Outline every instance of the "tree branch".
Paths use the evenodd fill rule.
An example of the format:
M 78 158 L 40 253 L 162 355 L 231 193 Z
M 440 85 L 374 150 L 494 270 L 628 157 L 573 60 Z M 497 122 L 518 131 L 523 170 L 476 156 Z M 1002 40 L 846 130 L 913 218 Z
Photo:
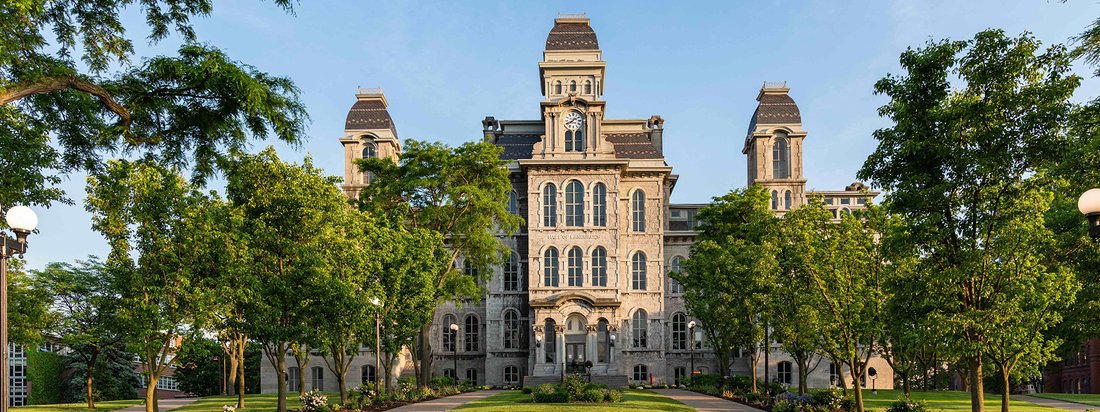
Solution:
M 97 97 L 104 106 L 120 118 L 116 125 L 120 127 L 125 138 L 132 143 L 141 143 L 134 138 L 130 128 L 132 117 L 130 111 L 120 103 L 104 88 L 96 84 L 80 79 L 75 76 L 56 76 L 44 78 L 38 82 L 17 84 L 0 92 L 0 106 L 36 94 L 43 94 L 66 89 L 71 89 L 81 91 Z

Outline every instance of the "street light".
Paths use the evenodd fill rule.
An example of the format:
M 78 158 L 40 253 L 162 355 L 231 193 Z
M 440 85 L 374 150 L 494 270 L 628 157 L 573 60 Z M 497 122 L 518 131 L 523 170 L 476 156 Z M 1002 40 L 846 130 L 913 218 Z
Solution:
M 375 375 L 376 393 L 381 393 L 382 389 L 382 385 L 381 378 L 382 374 L 380 370 L 382 366 L 380 356 L 381 347 L 380 340 L 380 326 L 382 306 L 382 302 L 376 297 L 370 297 L 370 303 L 376 308 L 375 313 L 376 339 L 375 352 L 376 356 L 375 371 Z
M 609 347 L 611 348 L 608 352 L 608 360 L 610 364 L 613 360 L 613 355 L 614 351 L 613 348 L 615 347 L 616 335 L 612 333 L 609 337 L 610 337 Z
M 1100 238 L 1100 189 L 1094 188 L 1088 190 L 1081 195 L 1078 201 L 1078 207 L 1081 213 L 1085 215 L 1089 223 L 1089 235 L 1094 239 Z
M 0 411 L 7 412 L 10 401 L 9 397 L 8 320 L 8 294 L 7 267 L 8 259 L 15 255 L 23 256 L 27 250 L 27 236 L 36 228 L 38 221 L 36 214 L 29 208 L 25 206 L 14 206 L 6 213 L 6 221 L 16 236 L 14 240 L 0 232 L 0 353 L 0 395 L 3 403 L 0 407 Z
M 690 337 L 690 342 L 691 364 L 691 371 L 690 375 L 693 376 L 695 373 L 694 360 L 695 338 L 694 330 L 696 325 L 696 321 L 689 321 L 688 325 Z
M 453 361 L 454 369 L 453 367 L 454 379 L 456 385 L 458 383 L 457 360 L 457 333 L 459 329 L 459 325 L 452 323 L 449 328 L 452 334 L 451 342 L 453 347 Z

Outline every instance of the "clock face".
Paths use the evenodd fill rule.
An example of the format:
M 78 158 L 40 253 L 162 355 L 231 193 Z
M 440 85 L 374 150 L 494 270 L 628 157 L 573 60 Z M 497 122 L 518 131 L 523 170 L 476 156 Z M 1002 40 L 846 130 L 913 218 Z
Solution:
M 583 125 L 583 118 L 581 114 L 577 112 L 569 112 L 565 118 L 565 126 L 568 130 L 575 131 L 581 129 Z

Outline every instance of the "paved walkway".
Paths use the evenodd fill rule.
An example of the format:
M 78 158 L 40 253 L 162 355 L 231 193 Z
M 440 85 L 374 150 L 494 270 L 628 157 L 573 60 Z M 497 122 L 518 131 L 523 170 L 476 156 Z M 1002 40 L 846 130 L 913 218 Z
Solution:
M 450 410 L 466 403 L 482 399 L 504 392 L 501 390 L 479 390 L 481 391 L 468 392 L 429 401 L 412 404 L 392 409 L 389 411 L 402 412 L 442 412 Z
M 159 411 L 165 411 L 175 409 L 192 403 L 200 399 L 196 397 L 194 398 L 181 398 L 161 399 L 158 401 Z M 136 405 L 119 410 L 115 412 L 145 412 L 145 404 Z
M 653 389 L 653 392 L 669 397 L 685 404 L 701 412 L 731 411 L 746 412 L 760 412 L 760 410 L 739 403 L 716 397 L 689 391 L 677 389 Z
M 1084 404 L 1051 399 L 1022 395 L 1010 395 L 1010 400 L 1018 400 L 1044 406 L 1071 411 L 1100 410 L 1100 407 Z

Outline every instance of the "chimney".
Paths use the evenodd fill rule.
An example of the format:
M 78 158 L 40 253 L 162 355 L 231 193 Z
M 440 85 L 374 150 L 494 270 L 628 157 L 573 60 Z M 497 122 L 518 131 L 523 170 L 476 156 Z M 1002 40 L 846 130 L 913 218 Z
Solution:
M 651 142 L 659 152 L 663 154 L 663 119 L 658 115 L 652 115 L 647 122 L 647 127 L 649 127 L 649 138 Z

